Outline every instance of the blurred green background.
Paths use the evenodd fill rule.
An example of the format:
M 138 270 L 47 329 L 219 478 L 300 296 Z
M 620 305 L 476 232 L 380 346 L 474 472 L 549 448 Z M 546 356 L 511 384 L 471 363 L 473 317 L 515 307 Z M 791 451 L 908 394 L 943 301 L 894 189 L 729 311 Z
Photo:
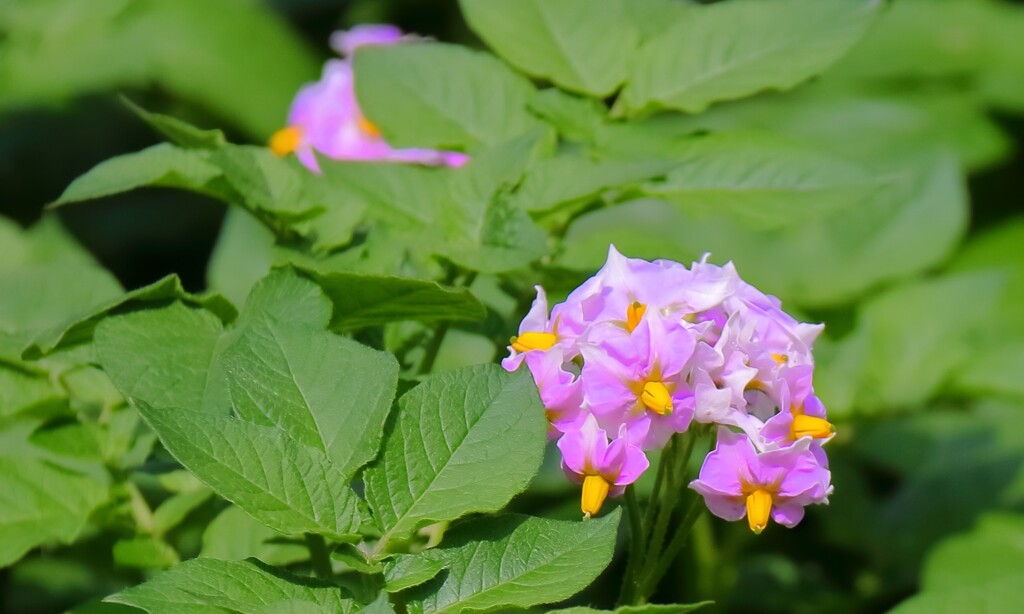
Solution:
M 716 599 L 718 612 L 881 612 L 920 592 L 901 612 L 1024 610 L 1018 587 L 1024 580 L 1024 193 L 1024 16 L 1020 3 L 973 0 L 897 0 L 862 45 L 825 77 L 794 92 L 731 103 L 658 129 L 684 131 L 758 128 L 808 140 L 829 151 L 887 168 L 889 162 L 945 157 L 951 161 L 917 216 L 902 225 L 883 217 L 896 233 L 861 236 L 844 224 L 801 230 L 805 243 L 710 223 L 675 236 L 631 234 L 651 252 L 634 255 L 672 257 L 713 248 L 716 258 L 731 259 L 761 287 L 829 328 L 819 350 L 818 386 L 840 429 L 830 448 L 836 493 L 829 508 L 813 510 L 800 528 L 752 537 L 744 527 L 703 518 L 686 561 L 662 590 L 664 600 Z M 0 0 L 0 214 L 28 227 L 76 176 L 110 157 L 144 148 L 161 140 L 119 101 L 120 93 L 148 108 L 209 127 L 223 127 L 233 142 L 261 143 L 282 124 L 295 89 L 318 76 L 330 31 L 362 22 L 388 22 L 442 40 L 481 46 L 465 25 L 454 0 Z M 177 272 L 189 290 L 201 290 L 225 212 L 221 203 L 181 191 L 147 189 L 60 211 L 61 222 L 129 289 Z M 138 572 L 111 567 L 107 537 L 36 554 L 0 573 L 0 612 L 51 612 L 141 579 Z M 592 251 L 580 246 L 614 240 L 627 252 L 630 237 L 606 233 L 610 221 L 594 218 L 573 230 L 562 264 L 584 271 Z M 516 506 L 538 510 L 563 507 L 571 493 L 548 471 Z M 630 204 L 620 208 L 631 223 L 658 225 L 659 212 Z M 969 213 L 934 203 L 957 199 L 961 176 L 969 197 Z M 674 249 L 665 242 L 705 240 L 711 244 Z M 608 580 L 593 590 L 610 592 L 618 583 Z M 959 275 L 990 270 L 991 277 Z M 849 251 L 823 251 L 851 243 Z

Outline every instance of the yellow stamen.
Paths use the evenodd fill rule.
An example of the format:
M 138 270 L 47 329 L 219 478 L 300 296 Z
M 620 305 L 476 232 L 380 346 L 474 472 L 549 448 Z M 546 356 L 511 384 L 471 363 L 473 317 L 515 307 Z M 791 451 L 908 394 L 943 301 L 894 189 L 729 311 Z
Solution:
M 667 415 L 672 413 L 673 408 L 671 395 L 664 383 L 655 381 L 645 383 L 640 398 L 644 405 L 651 410 L 660 415 Z
M 586 519 L 597 514 L 600 510 L 606 498 L 609 491 L 610 485 L 602 476 L 596 475 L 587 475 L 584 479 L 581 498 L 581 509 Z
M 771 353 L 771 357 L 776 363 L 780 365 L 785 364 L 788 360 L 788 356 L 784 354 Z
M 748 494 L 746 498 L 746 505 L 748 522 L 751 530 L 756 534 L 760 534 L 767 525 L 768 520 L 772 505 L 772 496 L 770 492 L 762 488 L 757 488 Z
M 543 350 L 549 349 L 556 343 L 557 339 L 556 335 L 552 333 L 540 332 L 526 332 L 511 339 L 511 345 L 517 352 L 525 352 L 538 349 Z
M 627 322 L 626 327 L 629 332 L 631 332 L 638 326 L 646 311 L 646 305 L 638 302 L 634 302 L 627 307 Z
M 687 314 L 682 317 L 682 321 L 689 323 L 695 323 L 697 320 L 697 314 L 695 313 L 690 313 L 692 314 Z
M 296 126 L 291 126 L 276 131 L 271 137 L 268 143 L 269 147 L 274 154 L 278 156 L 284 156 L 293 152 L 297 149 L 301 141 L 302 135 L 302 129 Z
M 813 438 L 828 438 L 833 434 L 834 430 L 833 425 L 825 419 L 794 412 L 793 421 L 790 428 L 790 438 L 796 440 L 807 435 Z
M 382 133 L 376 125 L 360 114 L 357 121 L 359 127 L 366 135 L 373 137 L 380 137 Z
M 766 392 L 766 385 L 758 380 L 752 380 L 745 386 L 745 390 L 755 390 L 759 391 Z

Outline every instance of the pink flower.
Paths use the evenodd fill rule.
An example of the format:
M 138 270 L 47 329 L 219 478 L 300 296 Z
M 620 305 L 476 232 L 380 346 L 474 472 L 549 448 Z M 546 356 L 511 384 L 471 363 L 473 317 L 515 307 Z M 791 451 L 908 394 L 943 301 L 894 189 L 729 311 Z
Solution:
M 685 432 L 692 418 L 694 405 L 693 392 L 685 379 L 685 371 L 696 344 L 688 330 L 647 312 L 632 331 L 606 324 L 592 327 L 579 347 L 585 360 L 581 376 L 586 406 L 604 428 L 615 429 L 624 424 L 631 432 L 647 432 L 646 438 L 635 437 L 647 449 L 663 447 L 673 433 Z
M 547 351 L 528 352 L 522 355 L 537 385 L 549 424 L 549 437 L 555 438 L 579 425 L 584 416 L 582 408 L 583 400 L 583 392 L 580 379 L 569 368 L 573 364 L 566 362 L 562 348 L 557 345 Z
M 561 345 L 566 359 L 570 360 L 580 353 L 576 349 L 574 337 L 562 335 L 558 315 L 549 316 L 548 303 L 545 291 L 539 286 L 535 286 L 537 295 L 529 311 L 520 324 L 517 336 L 512 338 L 508 347 L 510 355 L 502 361 L 502 365 L 506 370 L 513 371 L 519 367 L 527 353 L 535 351 L 547 351 L 557 344 Z
M 811 438 L 803 438 L 788 448 L 759 453 L 747 437 L 723 427 L 718 430 L 718 442 L 715 450 L 706 457 L 698 479 L 690 483 L 690 487 L 702 495 L 710 511 L 724 520 L 735 521 L 747 516 L 749 527 L 758 534 L 766 527 L 769 516 L 778 523 L 792 528 L 803 518 L 805 505 L 827 502 L 832 491 L 830 471 L 821 465 L 815 453 L 810 450 Z
M 324 67 L 321 79 L 300 89 L 293 102 L 288 117 L 288 126 L 275 133 L 270 140 L 270 149 L 279 155 L 296 154 L 302 163 L 315 172 L 320 171 L 315 152 L 333 159 L 390 161 L 437 165 L 460 166 L 468 160 L 465 154 L 425 149 L 394 149 L 384 140 L 379 129 L 362 114 L 355 96 L 351 55 L 360 46 L 394 44 L 406 39 L 397 28 L 387 25 L 367 25 L 357 27 L 347 32 L 335 32 L 331 38 L 332 44 L 345 58 L 329 60 Z
M 609 443 L 606 431 L 600 428 L 592 415 L 587 417 L 578 429 L 570 430 L 559 439 L 557 445 L 562 454 L 562 468 L 573 481 L 583 484 L 581 499 L 581 509 L 587 518 L 598 512 L 607 496 L 619 496 L 624 490 L 625 486 L 636 481 L 649 465 L 648 459 L 641 449 L 632 444 L 625 428 L 620 430 L 619 437 Z

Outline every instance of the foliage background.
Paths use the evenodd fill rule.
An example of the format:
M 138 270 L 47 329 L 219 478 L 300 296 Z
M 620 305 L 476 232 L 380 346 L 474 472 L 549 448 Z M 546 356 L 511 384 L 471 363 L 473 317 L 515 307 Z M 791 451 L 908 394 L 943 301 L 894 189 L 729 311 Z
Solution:
M 716 225 L 665 235 L 658 211 L 636 209 L 629 219 L 652 219 L 646 230 L 614 233 L 615 220 L 594 220 L 566 251 L 566 261 L 584 270 L 598 266 L 587 244 L 614 241 L 630 255 L 687 259 L 711 248 L 718 259 L 735 259 L 742 273 L 810 318 L 827 322 L 818 385 L 841 431 L 830 447 L 837 491 L 830 508 L 815 510 L 798 529 L 750 536 L 743 527 L 704 518 L 686 559 L 659 596 L 665 600 L 716 599 L 720 611 L 880 611 L 922 591 L 900 611 L 955 611 L 982 598 L 1007 611 L 1022 603 L 1011 587 L 1024 579 L 1024 223 L 1024 148 L 1024 18 L 1019 7 L 1002 31 L 977 16 L 995 4 L 973 0 L 901 1 L 847 61 L 832 69 L 839 93 L 804 86 L 788 98 L 769 95 L 715 107 L 678 130 L 756 127 L 811 140 L 824 150 L 876 164 L 880 174 L 889 162 L 951 158 L 929 202 L 956 198 L 960 164 L 965 170 L 970 216 L 959 220 L 956 206 L 898 229 L 896 236 L 868 239 L 868 249 L 836 253 L 834 264 L 816 251 L 850 241 L 851 226 L 825 226 L 816 242 L 755 241 L 770 231 Z M 78 176 L 107 158 L 161 142 L 115 95 L 123 92 L 142 105 L 205 126 L 224 127 L 232 141 L 262 143 L 282 122 L 295 88 L 317 76 L 331 30 L 363 22 L 389 22 L 441 40 L 483 46 L 469 31 L 455 1 L 425 0 L 216 0 L 138 0 L 126 11 L 129 0 L 5 0 L 0 3 L 0 213 L 27 227 Z M 177 272 L 188 290 L 201 291 L 225 212 L 220 202 L 185 192 L 144 189 L 59 212 L 62 223 L 129 290 Z M 100 535 L 70 547 L 45 549 L 0 572 L 0 610 L 13 613 L 53 611 L 142 580 L 142 573 L 111 561 L 109 536 Z M 520 511 L 571 516 L 572 492 L 547 470 L 515 505 Z M 182 554 L 196 553 L 199 530 L 216 512 L 212 502 L 194 509 L 176 537 Z M 858 276 L 858 266 L 893 269 L 892 275 L 844 292 L 844 280 Z M 901 246 L 881 260 L 868 258 L 875 240 Z M 26 56 L 24 41 L 46 31 L 43 49 Z M 996 281 L 954 274 L 989 269 Z M 956 248 L 934 250 L 939 235 Z M 610 580 L 592 590 L 611 592 L 618 584 Z M 260 45 L 265 35 L 280 45 Z

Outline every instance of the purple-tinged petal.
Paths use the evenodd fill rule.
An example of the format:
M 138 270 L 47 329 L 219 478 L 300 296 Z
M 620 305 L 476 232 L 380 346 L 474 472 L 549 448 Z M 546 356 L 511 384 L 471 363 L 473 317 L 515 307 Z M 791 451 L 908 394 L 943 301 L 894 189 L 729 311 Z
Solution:
M 779 524 L 791 528 L 797 525 L 802 519 L 804 515 L 804 506 L 790 502 L 777 501 L 773 501 L 771 512 L 772 519 Z
M 367 24 L 358 26 L 346 31 L 337 31 L 331 34 L 329 41 L 330 46 L 338 53 L 344 57 L 351 57 L 357 48 L 366 45 L 390 45 L 411 37 L 405 37 L 398 27 L 388 24 Z

